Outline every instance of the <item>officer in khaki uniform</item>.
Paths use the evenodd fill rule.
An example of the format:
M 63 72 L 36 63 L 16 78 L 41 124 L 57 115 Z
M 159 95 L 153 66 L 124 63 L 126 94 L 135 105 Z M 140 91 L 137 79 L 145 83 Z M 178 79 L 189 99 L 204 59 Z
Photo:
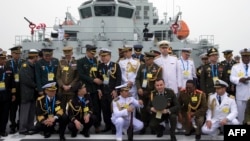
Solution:
M 72 88 L 73 87 L 75 86 L 77 81 L 79 80 L 79 76 L 77 70 L 77 61 L 72 57 L 73 53 L 73 47 L 69 46 L 67 46 L 63 48 L 64 56 L 65 54 L 65 59 L 60 60 L 56 75 L 57 75 L 58 89 L 58 93 L 61 98 L 62 106 L 63 104 L 62 108 L 65 109 L 66 105 L 66 104 L 75 94 Z
M 176 141 L 175 131 L 177 123 L 177 115 L 179 111 L 179 104 L 176 96 L 173 90 L 169 88 L 165 88 L 165 84 L 163 79 L 158 79 L 156 80 L 155 81 L 155 90 L 152 91 L 150 96 L 150 100 L 148 108 L 150 109 L 151 115 L 151 119 L 149 125 L 152 130 L 156 131 L 157 135 L 157 137 L 161 137 L 163 136 L 164 126 L 160 124 L 163 123 L 167 120 L 169 120 L 170 126 L 170 133 L 171 141 Z M 157 108 L 152 104 L 155 103 L 161 103 L 159 102 L 154 102 L 154 98 L 157 96 L 161 96 L 162 98 L 160 99 L 165 99 L 167 100 L 163 102 L 167 104 L 166 105 L 164 109 L 160 111 L 155 109 Z
M 210 93 L 214 93 L 215 91 L 214 85 L 215 81 L 219 79 L 224 80 L 225 80 L 226 76 L 225 73 L 225 69 L 223 65 L 219 63 L 218 62 L 219 57 L 218 56 L 219 54 L 217 48 L 213 48 L 215 47 L 208 49 L 207 54 L 207 55 L 209 59 L 209 64 L 204 65 L 202 68 L 200 78 L 200 86 L 202 91 L 206 93 L 207 96 Z
M 11 121 L 10 128 L 10 134 L 12 134 L 16 132 L 16 128 L 18 128 L 18 124 L 20 123 L 16 123 L 16 120 L 19 119 L 16 114 L 18 109 L 20 109 L 20 86 L 19 71 L 23 62 L 25 62 L 25 60 L 21 59 L 21 46 L 16 46 L 12 48 L 10 48 L 12 57 L 12 59 L 7 61 L 5 65 L 13 69 L 12 70 L 14 76 L 12 82 L 13 80 L 13 83 L 11 93 L 15 94 L 14 95 L 14 97 L 12 97 L 12 100 L 10 110 L 10 123 Z
M 139 69 L 136 76 L 136 85 L 138 92 L 139 99 L 141 99 L 145 105 L 148 105 L 150 96 L 150 92 L 154 89 L 154 84 L 156 79 L 162 78 L 162 68 L 157 65 L 153 62 L 155 56 L 156 55 L 150 52 L 145 52 L 144 55 L 145 64 L 140 65 Z M 141 110 L 141 118 L 144 123 L 144 127 L 140 132 L 140 134 L 144 134 L 149 122 L 150 118 L 150 114 L 147 109 L 147 107 L 143 107 Z
M 230 79 L 231 69 L 233 65 L 237 63 L 232 57 L 233 57 L 233 50 L 226 50 L 222 52 L 224 55 L 225 60 L 221 61 L 221 64 L 224 65 L 226 74 L 226 76 L 225 83 L 226 81 L 229 85 L 229 87 L 227 89 L 227 93 L 228 93 L 235 96 L 236 89 L 236 85 L 231 82 Z
M 66 126 L 68 122 L 68 118 L 64 112 L 62 108 L 61 102 L 56 95 L 56 89 L 57 91 L 56 82 L 52 82 L 47 84 L 42 87 L 44 90 L 45 95 L 38 97 L 36 103 L 36 118 L 37 120 L 36 129 L 44 132 L 44 136 L 45 138 L 49 138 L 51 136 L 51 132 L 53 132 L 54 128 L 56 122 L 59 122 L 59 131 L 60 141 L 64 141 L 66 140 L 64 134 L 66 127 Z
M 101 119 L 101 108 L 100 99 L 102 94 L 100 88 L 101 83 L 102 85 L 102 80 L 96 76 L 98 76 L 98 71 L 97 66 L 98 68 L 98 62 L 96 57 L 95 56 L 97 47 L 87 44 L 86 47 L 86 56 L 82 58 L 77 61 L 77 70 L 79 74 L 79 78 L 86 87 L 88 91 L 93 102 L 93 113 L 96 117 L 98 122 L 94 123 L 95 128 L 95 132 L 98 133 L 100 132 Z
M 185 135 L 188 136 L 192 134 L 193 129 L 195 129 L 196 133 L 195 139 L 199 140 L 201 137 L 201 128 L 204 122 L 204 118 L 206 114 L 207 109 L 207 105 L 206 96 L 203 92 L 197 89 L 196 89 L 194 80 L 187 80 L 186 85 L 186 89 L 181 90 L 178 99 L 180 106 L 180 116 L 179 121 L 180 119 L 183 126 L 186 131 Z

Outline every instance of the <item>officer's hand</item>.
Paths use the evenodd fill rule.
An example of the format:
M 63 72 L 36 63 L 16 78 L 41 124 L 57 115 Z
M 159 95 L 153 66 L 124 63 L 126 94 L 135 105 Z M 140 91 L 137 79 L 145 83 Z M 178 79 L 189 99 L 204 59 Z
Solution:
M 89 122 L 90 114 L 88 114 L 84 116 L 84 122 L 87 123 Z
M 138 94 L 142 96 L 143 96 L 143 92 L 142 88 L 139 88 L 138 90 Z
M 243 78 L 245 77 L 241 78 L 240 77 L 239 82 L 246 83 L 247 83 L 247 78 Z
M 12 95 L 12 101 L 13 103 L 16 99 L 16 96 L 14 95 Z
M 248 120 L 247 125 L 250 125 L 250 121 L 249 122 Z
M 75 120 L 74 121 L 75 126 L 79 131 L 81 129 L 82 125 L 77 119 Z
M 129 81 L 128 80 L 127 86 L 130 88 L 133 86 L 133 82 Z
M 117 97 L 117 93 L 114 89 L 111 93 L 111 95 L 113 99 Z
M 102 91 L 100 90 L 96 90 L 98 91 L 98 96 L 100 100 L 102 97 Z
M 142 100 L 138 100 L 138 103 L 141 105 L 143 105 L 143 101 Z
M 98 79 L 100 78 L 96 78 L 92 81 L 94 81 L 94 83 L 98 84 L 96 85 L 101 85 L 102 84 L 102 80 Z
M 220 121 L 220 125 L 224 126 L 225 125 L 227 124 L 227 118 L 224 118 L 224 119 Z
M 130 107 L 127 108 L 128 113 L 129 112 L 133 112 L 134 110 L 134 108 L 130 106 Z
M 209 119 L 207 122 L 206 120 L 206 125 L 208 129 L 211 129 L 212 123 Z
M 71 87 L 69 85 L 67 86 L 68 85 L 63 85 L 63 89 L 66 91 L 69 91 Z
M 153 107 L 152 106 L 150 110 L 155 113 L 157 112 L 155 108 Z

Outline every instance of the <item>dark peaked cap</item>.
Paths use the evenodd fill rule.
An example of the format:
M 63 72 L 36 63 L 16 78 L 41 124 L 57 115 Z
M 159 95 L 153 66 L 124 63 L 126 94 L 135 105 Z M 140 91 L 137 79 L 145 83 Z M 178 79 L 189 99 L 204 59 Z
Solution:
M 9 49 L 9 51 L 10 49 L 12 53 L 21 53 L 21 50 L 22 46 L 16 46 Z
M 222 52 L 222 53 L 226 55 L 232 53 L 234 51 L 232 50 L 226 50 Z
M 150 58 L 154 58 L 156 55 L 154 53 L 150 52 L 144 52 L 145 56 L 146 57 Z

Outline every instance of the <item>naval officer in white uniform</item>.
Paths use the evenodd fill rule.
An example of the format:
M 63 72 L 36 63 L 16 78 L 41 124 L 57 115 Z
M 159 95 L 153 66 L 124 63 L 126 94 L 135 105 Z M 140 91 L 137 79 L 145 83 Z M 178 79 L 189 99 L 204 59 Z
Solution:
M 213 94 L 209 95 L 208 100 L 208 108 L 206 117 L 206 121 L 202 128 L 202 132 L 205 134 L 206 134 L 210 135 L 214 137 L 218 135 L 219 132 L 218 127 L 222 127 L 229 124 L 235 125 L 239 124 L 239 121 L 237 119 L 238 112 L 236 104 L 234 97 L 229 96 L 227 92 L 226 91 L 227 86 L 228 88 L 228 84 L 224 81 L 220 80 L 216 80 L 214 88 L 215 86 L 216 92 Z
M 250 77 L 250 48 L 245 48 L 240 51 L 241 56 L 242 60 L 241 62 L 236 64 L 232 67 L 230 77 L 230 81 L 235 84 L 236 84 L 236 101 L 239 113 L 238 116 L 240 123 L 243 123 L 244 117 L 247 101 L 250 97 L 250 81 L 249 83 Z
M 185 88 L 186 86 L 186 81 L 189 80 L 193 80 L 194 78 L 197 79 L 196 73 L 196 69 L 194 63 L 193 59 L 192 61 L 190 57 L 191 51 L 193 49 L 189 48 L 183 48 L 181 53 L 181 57 L 178 60 L 180 65 L 182 77 L 182 86 L 180 87 Z
M 122 141 L 122 133 L 123 129 L 126 130 L 127 130 L 130 124 L 131 116 L 131 112 L 132 112 L 136 111 L 133 109 L 136 107 L 142 108 L 143 107 L 143 103 L 142 100 L 137 100 L 133 97 L 129 96 L 129 89 L 127 86 L 123 85 L 122 85 L 117 87 L 115 87 L 120 89 L 120 96 L 119 96 L 113 100 L 112 105 L 113 112 L 112 115 L 111 119 L 116 128 L 116 140 L 118 141 Z M 133 124 L 134 132 L 141 130 L 143 127 L 143 122 L 137 119 L 133 116 Z
M 129 90 L 129 92 L 134 98 L 138 99 L 137 90 L 135 82 L 136 77 L 137 73 L 138 70 L 140 65 L 140 61 L 139 60 L 132 57 L 132 46 L 125 46 L 123 49 L 125 57 L 121 59 L 120 58 L 119 64 L 121 69 L 122 75 L 122 85 L 127 84 L 128 87 L 132 89 Z
M 164 40 L 162 42 L 161 40 L 158 44 L 159 50 L 160 48 L 161 55 L 155 58 L 154 63 L 155 63 L 159 66 L 162 67 L 163 71 L 162 73 L 166 88 L 170 88 L 174 90 L 174 91 L 176 95 L 181 88 L 182 84 L 182 77 L 181 72 L 180 65 L 178 61 L 177 57 L 168 54 L 168 48 L 170 47 L 170 43 L 168 41 Z

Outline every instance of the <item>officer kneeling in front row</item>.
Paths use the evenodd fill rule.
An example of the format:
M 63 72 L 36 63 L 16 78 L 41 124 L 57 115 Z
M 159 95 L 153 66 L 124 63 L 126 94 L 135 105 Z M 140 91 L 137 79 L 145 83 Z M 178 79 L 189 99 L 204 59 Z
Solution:
M 56 93 L 57 87 L 55 86 L 56 84 L 56 82 L 52 82 L 47 84 L 42 87 L 44 90 L 45 95 L 38 97 L 37 101 L 36 102 L 36 114 L 37 120 L 36 129 L 44 132 L 44 138 L 49 138 L 54 130 L 54 125 L 55 127 L 56 122 L 59 122 L 59 129 L 60 141 L 64 141 L 66 140 L 64 134 L 68 120 L 66 115 L 63 111 L 61 104 L 61 101 L 57 99 Z
M 70 122 L 68 125 L 68 127 L 71 132 L 71 137 L 76 137 L 78 131 L 82 130 L 80 133 L 84 135 L 86 137 L 90 137 L 89 132 L 90 127 L 93 125 L 94 117 L 92 110 L 93 110 L 93 105 L 90 96 L 87 92 L 85 85 L 80 82 L 78 84 L 75 97 L 71 99 L 68 103 L 68 114 L 70 121 Z
M 142 100 L 137 100 L 129 94 L 129 88 L 126 86 L 120 85 L 122 86 L 115 87 L 119 89 L 120 87 L 120 96 L 119 96 L 113 100 L 112 105 L 113 112 L 112 115 L 111 119 L 116 128 L 116 140 L 118 141 L 122 141 L 122 133 L 123 129 L 127 130 L 129 128 L 130 124 L 133 126 L 133 132 L 135 132 L 140 130 L 143 128 L 143 124 L 140 120 L 136 119 L 134 115 L 131 116 L 135 110 L 134 108 L 137 107 L 143 108 L 143 104 Z M 134 138 L 128 135 L 128 140 L 131 140 L 131 138 Z M 132 122 L 133 120 L 132 124 L 130 123 L 131 119 L 131 117 L 133 117 Z

